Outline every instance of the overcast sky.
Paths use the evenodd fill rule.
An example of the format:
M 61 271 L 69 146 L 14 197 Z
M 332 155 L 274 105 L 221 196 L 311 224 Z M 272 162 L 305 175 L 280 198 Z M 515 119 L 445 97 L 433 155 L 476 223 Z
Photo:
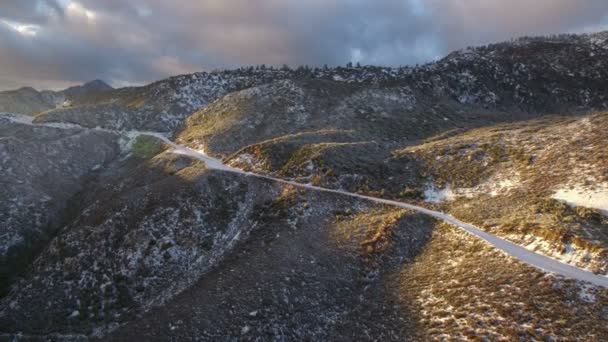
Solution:
M 27 85 L 40 89 L 56 89 L 98 78 L 116 86 L 145 83 L 172 75 L 210 69 L 256 64 L 323 65 L 343 65 L 349 61 L 390 66 L 408 65 L 432 60 L 458 48 L 508 39 L 515 36 L 553 33 L 594 31 L 608 28 L 608 0 L 299 0 L 0 0 L 0 90 Z

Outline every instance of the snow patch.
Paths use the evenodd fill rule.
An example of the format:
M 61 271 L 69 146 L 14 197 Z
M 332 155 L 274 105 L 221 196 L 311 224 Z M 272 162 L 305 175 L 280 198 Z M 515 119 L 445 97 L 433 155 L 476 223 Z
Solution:
M 445 189 L 439 189 L 432 185 L 424 189 L 424 197 L 426 202 L 433 203 L 440 203 L 446 200 L 452 200 L 456 197 L 448 185 Z
M 511 175 L 507 176 L 501 175 L 494 175 L 485 182 L 474 187 L 468 188 L 452 188 L 449 184 L 443 189 L 439 189 L 432 185 L 427 186 L 427 189 L 424 191 L 425 201 L 431 203 L 439 203 L 448 200 L 453 200 L 460 197 L 471 198 L 485 194 L 494 197 L 501 195 L 515 188 L 519 185 L 520 181 L 519 175 Z
M 551 242 L 537 236 L 527 234 L 523 236 L 511 234 L 506 236 L 507 240 L 515 241 L 527 249 L 548 256 L 561 262 L 581 268 L 591 272 L 593 271 L 592 265 L 602 258 L 597 254 L 592 253 L 585 249 L 570 243 L 563 244 L 559 243 Z
M 596 290 L 594 287 L 587 285 L 582 285 L 581 287 L 578 295 L 581 300 L 587 303 L 595 303 L 596 299 Z
M 597 186 L 593 189 L 581 186 L 575 186 L 571 188 L 561 188 L 556 190 L 552 197 L 557 200 L 562 201 L 572 206 L 577 206 L 598 209 L 608 216 L 608 183 L 604 183 Z
M 253 170 L 263 170 L 263 165 L 259 162 L 255 156 L 249 153 L 242 153 L 228 163 L 228 165 L 233 167 L 237 167 L 240 165 L 246 165 Z M 199 151 L 200 153 L 205 154 L 204 151 Z

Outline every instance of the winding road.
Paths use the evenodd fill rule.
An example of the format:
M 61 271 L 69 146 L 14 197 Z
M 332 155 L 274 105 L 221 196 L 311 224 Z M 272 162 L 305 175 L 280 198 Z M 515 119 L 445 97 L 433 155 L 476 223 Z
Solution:
M 87 128 L 72 124 L 60 124 L 56 123 L 38 124 L 32 122 L 32 118 L 28 116 L 11 114 L 12 115 L 2 114 L 0 118 L 4 118 L 15 123 L 69 129 L 88 129 L 105 131 L 123 134 L 152 136 L 161 140 L 173 148 L 172 153 L 184 155 L 206 162 L 207 168 L 240 174 L 251 177 L 261 178 L 306 189 L 337 194 L 403 208 L 419 212 L 447 222 L 485 241 L 505 253 L 521 261 L 541 270 L 577 280 L 591 283 L 598 286 L 608 287 L 608 277 L 590 272 L 534 252 L 516 244 L 486 232 L 470 224 L 461 221 L 447 214 L 407 203 L 357 194 L 344 191 L 324 188 L 254 173 L 248 172 L 225 165 L 222 161 L 211 157 L 187 147 L 176 144 L 160 133 L 132 131 L 118 131 L 100 128 Z
M 173 153 L 189 156 L 205 162 L 208 168 L 236 173 L 252 177 L 262 178 L 307 189 L 338 194 L 366 200 L 377 203 L 395 206 L 416 211 L 447 222 L 485 241 L 505 253 L 521 261 L 544 271 L 605 287 L 608 287 L 608 277 L 596 274 L 531 251 L 519 245 L 486 232 L 470 224 L 461 221 L 447 214 L 407 203 L 352 193 L 344 191 L 324 188 L 307 184 L 300 183 L 264 175 L 248 172 L 225 165 L 222 161 L 186 147 L 176 144 L 163 135 L 155 133 L 141 133 L 147 135 L 157 137 L 173 148 Z

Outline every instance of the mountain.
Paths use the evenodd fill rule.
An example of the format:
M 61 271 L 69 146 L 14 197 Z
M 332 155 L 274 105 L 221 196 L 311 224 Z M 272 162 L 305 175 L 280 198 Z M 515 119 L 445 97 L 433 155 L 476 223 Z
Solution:
M 0 92 L 0 111 L 5 112 L 13 112 L 33 115 L 57 106 L 62 100 L 61 96 L 56 97 L 54 93 L 50 92 L 39 92 L 30 87 L 26 87 L 15 90 Z
M 15 113 L 24 114 L 33 116 L 42 112 L 64 106 L 69 106 L 72 102 L 93 94 L 99 94 L 114 89 L 100 80 L 95 80 L 78 86 L 74 86 L 61 91 L 38 91 L 30 87 L 26 87 L 15 90 L 0 92 L 0 112 Z
M 375 67 L 296 69 L 245 68 L 177 76 L 141 87 L 111 89 L 100 80 L 62 91 L 63 106 L 37 110 L 34 105 L 44 94 L 28 88 L 12 92 L 9 113 L 0 114 L 0 170 L 4 175 L 0 192 L 1 262 L 0 332 L 3 338 L 34 340 L 405 340 L 477 339 L 496 340 L 603 340 L 608 338 L 608 289 L 604 285 L 608 269 L 608 163 L 606 132 L 608 128 L 608 31 L 594 34 L 530 37 L 453 52 L 439 61 L 416 67 L 396 68 Z M 598 281 L 591 283 L 544 271 L 542 262 L 512 251 L 519 246 L 575 267 L 568 269 Z M 448 214 L 466 223 L 454 225 L 429 211 Z M 484 234 L 501 243 L 502 248 L 477 237 Z M 425 207 L 394 206 L 386 199 Z M 474 236 L 467 223 L 481 230 Z
M 70 87 L 62 91 L 66 98 L 71 99 L 76 99 L 83 96 L 93 94 L 101 93 L 113 90 L 113 88 L 104 82 L 100 80 L 94 80 L 86 83 L 82 85 Z
M 603 32 L 589 35 L 563 35 L 546 38 L 523 38 L 516 41 L 457 51 L 437 62 L 414 68 L 388 68 L 369 66 L 354 68 L 312 69 L 308 68 L 290 69 L 247 68 L 214 72 L 204 72 L 170 78 L 143 87 L 123 88 L 73 102 L 69 108 L 61 108 L 45 113 L 36 119 L 40 122 L 68 121 L 88 127 L 102 127 L 127 130 L 132 129 L 175 132 L 186 117 L 222 96 L 237 91 L 287 80 L 316 80 L 342 84 L 348 87 L 391 89 L 401 87 L 401 93 L 409 99 L 408 110 L 425 113 L 452 115 L 459 112 L 468 115 L 504 114 L 513 116 L 520 113 L 574 112 L 606 107 L 606 96 L 603 91 L 606 76 L 607 33 Z

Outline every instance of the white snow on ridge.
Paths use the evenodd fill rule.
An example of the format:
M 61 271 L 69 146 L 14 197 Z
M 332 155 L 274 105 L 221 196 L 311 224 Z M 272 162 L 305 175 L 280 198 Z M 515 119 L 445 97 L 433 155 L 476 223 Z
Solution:
M 582 186 L 576 186 L 572 188 L 563 188 L 557 189 L 552 198 L 566 203 L 572 206 L 577 206 L 598 209 L 608 216 L 608 183 L 605 183 L 596 185 L 594 189 L 586 188 Z

